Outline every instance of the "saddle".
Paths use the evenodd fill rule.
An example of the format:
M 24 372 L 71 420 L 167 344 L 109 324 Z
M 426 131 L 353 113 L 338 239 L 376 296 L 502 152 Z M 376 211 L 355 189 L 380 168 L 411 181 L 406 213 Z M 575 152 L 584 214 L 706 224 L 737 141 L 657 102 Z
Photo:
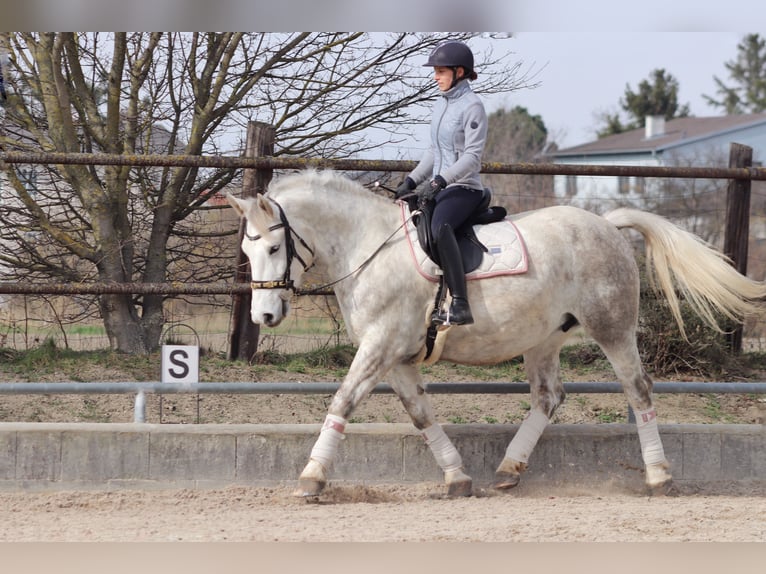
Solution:
M 503 220 L 507 214 L 506 208 L 491 205 L 492 195 L 490 188 L 483 188 L 481 202 L 464 223 L 455 232 L 465 272 L 470 273 L 481 265 L 484 253 L 490 251 L 479 240 L 474 230 L 475 225 L 489 224 Z M 431 232 L 431 220 L 436 201 L 432 199 L 425 202 L 419 202 L 416 195 L 407 200 L 421 248 L 434 263 L 441 267 L 434 238 Z M 443 276 L 440 276 L 434 307 L 427 320 L 427 329 L 424 353 L 421 359 L 425 365 L 432 364 L 438 360 L 445 342 L 446 332 L 449 328 L 437 324 L 433 319 L 434 315 L 444 302 L 446 295 L 446 289 Z
M 462 226 L 455 230 L 455 234 L 461 254 L 465 273 L 473 271 L 481 264 L 483 255 L 488 249 L 478 239 L 474 230 L 474 226 L 492 223 L 503 220 L 507 214 L 506 209 L 500 206 L 491 206 L 492 194 L 490 188 L 483 188 L 481 202 Z M 421 247 L 433 262 L 441 266 L 434 239 L 431 232 L 431 220 L 435 203 L 433 199 L 423 203 L 418 203 L 416 198 L 408 200 L 410 211 L 413 215 L 412 220 L 417 230 L 418 240 Z

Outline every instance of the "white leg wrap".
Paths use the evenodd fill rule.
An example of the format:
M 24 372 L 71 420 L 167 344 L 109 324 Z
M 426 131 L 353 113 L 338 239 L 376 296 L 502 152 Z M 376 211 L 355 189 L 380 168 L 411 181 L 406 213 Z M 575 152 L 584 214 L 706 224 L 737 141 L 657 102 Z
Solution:
M 666 462 L 663 448 L 658 430 L 658 426 L 655 409 L 651 409 L 646 411 L 635 411 L 637 428 L 642 451 L 643 462 L 647 465 L 652 465 Z
M 323 425 L 319 436 L 313 447 L 309 458 L 319 463 L 326 469 L 330 469 L 334 460 L 340 442 L 344 437 L 343 433 L 347 422 L 345 419 L 334 415 L 328 414 Z
M 433 454 L 439 466 L 445 473 L 457 470 L 462 467 L 462 459 L 459 453 L 445 433 L 440 424 L 433 424 L 422 432 L 422 435 Z
M 505 457 L 521 462 L 527 463 L 532 452 L 549 421 L 548 417 L 540 410 L 535 409 L 530 411 L 524 420 L 523 420 L 519 429 L 511 441 L 506 451 Z

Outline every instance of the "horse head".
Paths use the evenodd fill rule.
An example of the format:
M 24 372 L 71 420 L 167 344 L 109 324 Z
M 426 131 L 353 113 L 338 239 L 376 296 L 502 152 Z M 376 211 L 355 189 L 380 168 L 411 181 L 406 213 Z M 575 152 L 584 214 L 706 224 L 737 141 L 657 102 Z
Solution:
M 251 320 L 256 324 L 264 324 L 269 327 L 276 327 L 288 315 L 291 292 L 300 287 L 304 272 L 309 269 L 313 262 L 313 250 L 295 231 L 290 225 L 280 205 L 262 195 L 252 198 L 239 199 L 231 195 L 227 195 L 228 202 L 246 222 L 246 226 L 241 245 L 242 250 L 249 260 L 252 282 Z M 300 252 L 296 247 L 295 238 L 301 246 Z

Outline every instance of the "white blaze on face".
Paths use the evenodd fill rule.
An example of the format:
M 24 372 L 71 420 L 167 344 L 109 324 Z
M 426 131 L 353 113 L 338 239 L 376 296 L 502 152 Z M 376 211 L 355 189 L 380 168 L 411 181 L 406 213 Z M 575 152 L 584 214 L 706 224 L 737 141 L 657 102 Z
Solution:
M 250 263 L 252 280 L 256 282 L 271 281 L 280 281 L 284 279 L 287 262 L 284 241 L 284 233 L 282 229 L 267 233 L 255 242 L 245 237 L 242 246 L 243 251 L 247 256 Z M 251 311 L 251 320 L 257 324 L 264 324 L 270 327 L 277 326 L 284 318 L 289 308 L 290 291 L 283 288 L 256 288 L 252 290 Z
M 255 199 L 238 199 L 228 195 L 230 203 L 247 222 L 246 233 L 242 241 L 241 248 L 249 260 L 252 280 L 257 282 L 270 281 L 280 281 L 284 279 L 287 260 L 285 245 L 285 230 L 280 228 L 269 231 L 269 228 L 280 222 L 270 202 L 260 196 Z M 289 309 L 289 299 L 291 294 L 288 289 L 276 288 L 272 289 L 257 288 L 252 290 L 251 319 L 255 324 L 264 324 L 270 327 L 276 326 L 283 320 Z

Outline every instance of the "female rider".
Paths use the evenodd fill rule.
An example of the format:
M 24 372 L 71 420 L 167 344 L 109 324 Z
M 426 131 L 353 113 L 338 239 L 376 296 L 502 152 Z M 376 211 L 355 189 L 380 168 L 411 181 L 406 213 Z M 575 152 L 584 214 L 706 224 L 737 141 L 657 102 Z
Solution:
M 435 48 L 424 66 L 434 67 L 434 78 L 441 92 L 433 108 L 431 124 L 431 145 L 415 168 L 398 187 L 396 193 L 397 199 L 409 194 L 422 182 L 430 180 L 424 192 L 427 198 L 434 197 L 435 203 L 430 228 L 436 245 L 436 250 L 452 299 L 448 312 L 440 311 L 433 319 L 439 323 L 457 325 L 474 323 L 467 297 L 465 273 L 455 233 L 479 205 L 483 189 L 479 175 L 487 131 L 487 116 L 482 102 L 472 90 L 468 80 L 476 80 L 473 53 L 465 43 L 449 40 Z

